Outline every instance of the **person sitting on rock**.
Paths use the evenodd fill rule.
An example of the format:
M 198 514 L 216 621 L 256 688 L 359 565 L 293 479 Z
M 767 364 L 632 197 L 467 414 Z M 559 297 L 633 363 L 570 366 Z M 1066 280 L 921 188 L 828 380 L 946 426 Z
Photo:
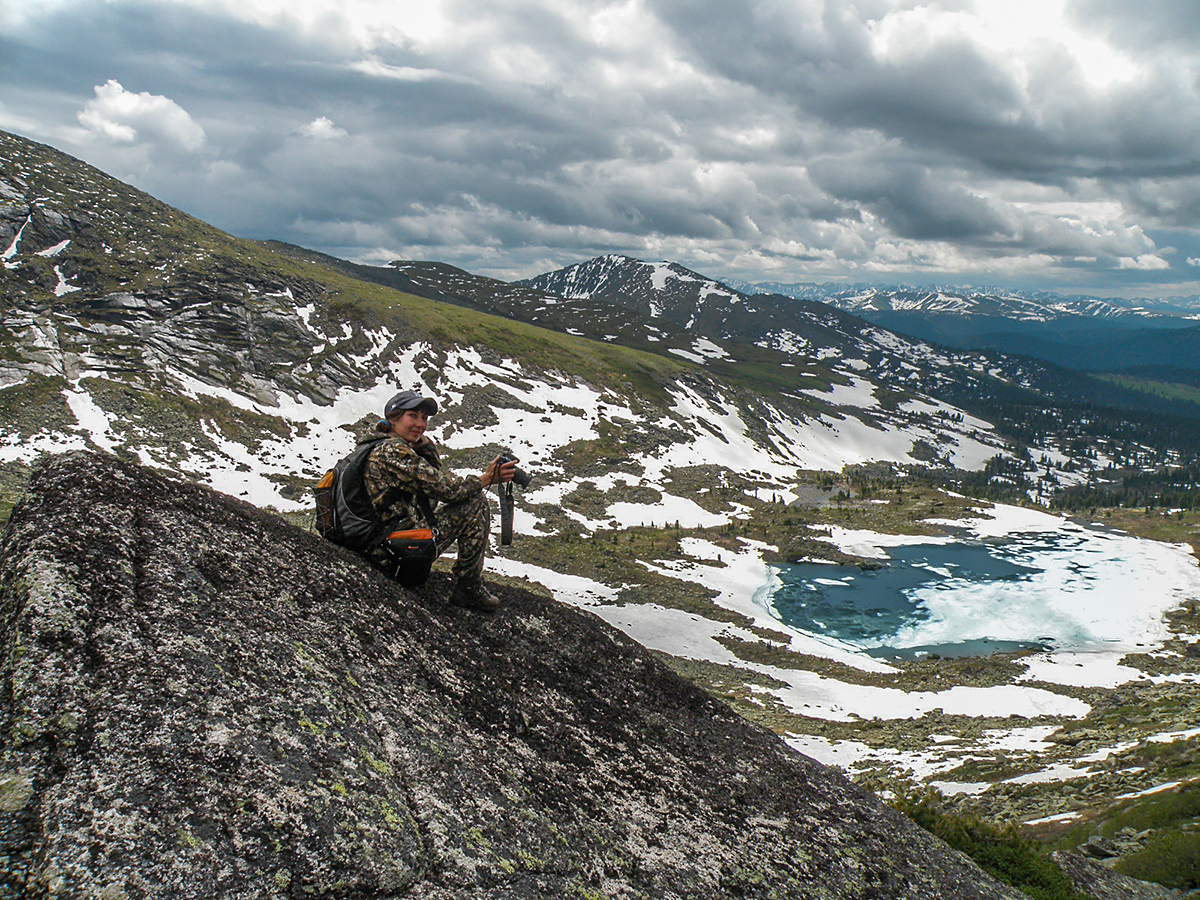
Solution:
M 363 478 L 370 500 L 392 531 L 437 526 L 439 552 L 457 541 L 457 559 L 452 568 L 457 580 L 449 602 L 460 607 L 491 611 L 499 607 L 499 600 L 484 586 L 483 573 L 491 526 L 491 508 L 484 489 L 497 483 L 512 481 L 516 468 L 516 460 L 499 465 L 499 459 L 493 460 L 481 475 L 468 474 L 460 476 L 443 469 L 436 446 L 426 433 L 429 418 L 438 412 L 437 402 L 412 391 L 401 391 L 388 401 L 376 433 L 365 439 L 379 442 L 367 459 Z M 395 566 L 381 546 L 366 551 L 372 562 L 385 569 Z M 421 507 L 432 513 L 437 523 L 428 520 Z

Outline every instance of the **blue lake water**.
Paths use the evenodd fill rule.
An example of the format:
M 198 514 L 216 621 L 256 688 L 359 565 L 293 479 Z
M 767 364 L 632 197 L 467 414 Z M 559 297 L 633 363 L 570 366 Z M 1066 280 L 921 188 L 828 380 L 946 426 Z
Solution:
M 1033 642 L 994 641 L 984 638 L 947 645 L 902 648 L 889 645 L 890 638 L 931 618 L 930 610 L 914 595 L 918 589 L 938 589 L 939 585 L 962 587 L 963 582 L 1018 581 L 1032 576 L 1037 570 L 1001 557 L 986 545 L 956 544 L 918 544 L 889 548 L 889 559 L 881 568 L 865 570 L 857 567 L 810 563 L 787 564 L 780 567 L 781 584 L 772 598 L 781 620 L 796 627 L 863 647 L 872 655 L 911 656 L 934 651 L 944 656 L 984 653 L 1038 645 Z
M 878 570 L 813 563 L 784 564 L 775 568 L 779 581 L 769 601 L 780 620 L 798 629 L 841 642 L 875 656 L 909 658 L 935 653 L 944 656 L 978 655 L 1026 648 L 1096 649 L 1137 642 L 1138 636 L 1153 630 L 1153 620 L 1162 612 L 1138 607 L 1162 579 L 1160 553 L 1143 553 L 1146 542 L 1100 530 L 1073 528 L 1056 531 L 1009 535 L 1003 539 L 963 539 L 885 547 L 888 558 Z

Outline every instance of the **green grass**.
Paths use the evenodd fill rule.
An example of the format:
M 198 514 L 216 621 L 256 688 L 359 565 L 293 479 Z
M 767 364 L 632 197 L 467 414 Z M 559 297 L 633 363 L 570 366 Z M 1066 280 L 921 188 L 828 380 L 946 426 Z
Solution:
M 1164 791 L 1159 794 L 1140 798 L 1139 802 L 1128 805 L 1110 819 L 1105 829 L 1105 833 L 1113 833 L 1124 828 L 1131 828 L 1138 831 L 1176 827 L 1200 823 L 1200 782 L 1182 787 L 1174 791 Z
M 1100 814 L 1074 826 L 1056 838 L 1052 846 L 1063 849 L 1073 849 L 1093 836 L 1112 837 L 1120 833 L 1143 835 L 1143 843 L 1140 849 L 1122 856 L 1115 864 L 1115 870 L 1128 876 L 1183 890 L 1200 889 L 1200 780 L 1193 780 L 1175 789 L 1119 801 Z M 1175 755 L 1187 751 L 1186 745 L 1174 748 Z
M 24 381 L 0 390 L 0 421 L 3 425 L 3 433 L 16 436 L 20 442 L 39 432 L 64 433 L 76 422 L 62 394 L 66 379 L 55 376 L 30 375 Z M 14 506 L 25 495 L 30 475 L 30 466 L 19 459 L 0 463 L 0 527 L 6 524 Z
M 1185 384 L 1165 382 L 1125 375 L 1106 373 L 1098 373 L 1090 375 L 1094 379 L 1136 391 L 1179 402 L 1200 404 L 1200 388 Z
M 402 330 L 406 328 L 442 346 L 469 346 L 494 352 L 499 357 L 520 360 L 523 367 L 568 373 L 593 385 L 611 389 L 627 400 L 638 398 L 648 407 L 667 402 L 665 387 L 696 367 L 682 360 L 677 361 L 646 352 L 561 333 L 466 308 L 419 297 L 356 279 L 333 269 L 279 255 L 276 264 L 325 286 L 334 314 L 357 321 L 373 321 Z
M 1184 890 L 1200 889 L 1200 826 L 1194 823 L 1187 831 L 1182 828 L 1170 828 L 1153 837 L 1148 844 L 1141 849 L 1120 859 L 1115 868 L 1119 873 L 1146 881 L 1156 882 L 1166 887 Z
M 1171 543 L 1190 543 L 1195 554 L 1200 555 L 1200 509 L 1171 511 L 1162 509 L 1130 508 L 1102 508 L 1089 516 L 1077 516 L 1084 521 L 1098 521 L 1106 525 L 1120 529 L 1136 536 Z

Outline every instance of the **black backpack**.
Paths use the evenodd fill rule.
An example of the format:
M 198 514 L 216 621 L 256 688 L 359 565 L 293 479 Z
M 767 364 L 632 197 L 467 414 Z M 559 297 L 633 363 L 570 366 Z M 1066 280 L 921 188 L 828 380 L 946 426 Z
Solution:
M 324 475 L 314 489 L 316 504 L 315 528 L 325 539 L 350 549 L 360 551 L 382 540 L 386 526 L 370 500 L 363 476 L 368 457 L 378 442 L 369 441 L 359 446 Z

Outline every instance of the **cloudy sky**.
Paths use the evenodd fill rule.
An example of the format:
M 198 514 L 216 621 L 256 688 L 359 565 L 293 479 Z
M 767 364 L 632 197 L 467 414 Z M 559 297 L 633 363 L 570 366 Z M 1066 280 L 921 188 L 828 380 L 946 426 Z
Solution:
M 282 239 L 362 262 L 431 258 L 504 279 L 527 277 L 605 253 L 677 261 L 710 276 L 762 280 L 985 284 L 1126 296 L 1200 293 L 1200 6 L 1195 0 L 623 0 L 0 0 L 0 128 L 54 145 L 238 236 Z

